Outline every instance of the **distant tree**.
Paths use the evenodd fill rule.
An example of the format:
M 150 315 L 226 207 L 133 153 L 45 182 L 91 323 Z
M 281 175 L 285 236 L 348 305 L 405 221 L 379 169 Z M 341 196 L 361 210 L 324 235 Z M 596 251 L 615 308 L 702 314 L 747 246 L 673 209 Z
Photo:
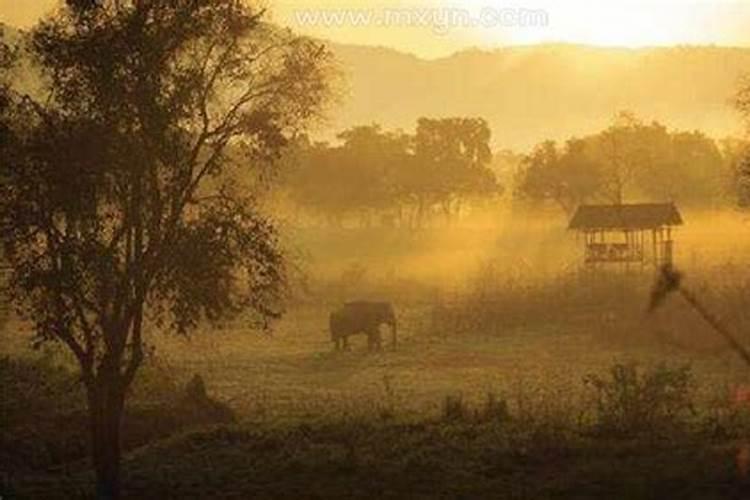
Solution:
M 401 132 L 383 132 L 379 125 L 354 127 L 339 134 L 339 139 L 343 141 L 341 152 L 347 173 L 344 177 L 350 181 L 350 203 L 368 220 L 372 213 L 389 211 L 398 206 L 403 189 L 399 182 L 399 171 L 409 159 L 411 138 Z
M 579 139 L 570 140 L 561 150 L 552 142 L 543 143 L 525 158 L 515 182 L 517 195 L 532 200 L 553 200 L 568 213 L 581 203 L 595 201 L 618 204 L 635 197 L 661 201 L 671 201 L 698 206 L 707 206 L 721 202 L 725 195 L 728 173 L 725 159 L 715 141 L 700 132 L 669 131 L 665 126 L 657 122 L 645 124 L 630 113 L 621 113 L 610 127 L 600 133 Z
M 598 135 L 597 139 L 601 157 L 604 161 L 603 192 L 609 202 L 615 204 L 622 204 L 630 187 L 631 188 L 639 168 L 643 167 L 646 146 L 639 141 L 639 134 L 643 128 L 643 124 L 632 112 L 622 111 L 617 114 L 610 127 Z
M 735 161 L 736 186 L 738 201 L 739 205 L 744 208 L 750 208 L 750 149 L 746 149 L 742 152 L 742 156 Z M 741 115 L 745 122 L 747 129 L 750 130 L 750 74 L 743 79 L 735 98 L 735 107 Z
M 144 329 L 151 325 L 186 333 L 200 321 L 250 309 L 261 326 L 283 313 L 284 265 L 273 222 L 255 204 L 258 184 L 248 190 L 234 172 L 268 167 L 292 134 L 313 117 L 327 93 L 326 70 L 327 52 L 318 44 L 264 23 L 262 12 L 239 0 L 70 0 L 34 30 L 30 49 L 49 83 L 49 98 L 39 102 L 27 97 L 4 104 L 0 118 L 1 135 L 0 236 L 13 271 L 11 282 L 14 302 L 35 327 L 37 340 L 62 342 L 77 358 L 89 405 L 98 498 L 119 497 L 120 425 L 127 391 L 145 357 Z
M 490 168 L 494 173 L 498 182 L 501 187 L 512 186 L 517 176 L 522 163 L 526 155 L 512 150 L 502 149 L 494 153 Z M 505 189 L 502 190 L 505 194 Z
M 733 204 L 745 209 L 750 208 L 750 141 L 744 139 L 726 138 L 720 142 L 724 168 L 723 170 L 722 187 L 723 197 L 728 200 Z
M 420 119 L 415 137 L 399 131 L 385 131 L 378 125 L 358 126 L 342 132 L 338 135 L 340 145 L 301 143 L 292 154 L 299 160 L 289 169 L 285 181 L 291 201 L 338 224 L 345 217 L 356 214 L 366 225 L 373 215 L 386 215 L 412 227 L 420 227 L 433 208 L 439 207 L 449 219 L 459 213 L 463 204 L 470 200 L 486 199 L 503 192 L 490 165 L 492 158 L 489 147 L 490 132 L 484 120 L 461 119 L 427 120 Z
M 301 144 L 296 153 L 298 160 L 291 174 L 287 176 L 286 185 L 294 202 L 338 224 L 344 216 L 355 214 L 366 222 L 372 214 L 396 209 L 401 195 L 400 173 L 408 160 L 410 137 L 397 132 L 385 132 L 377 125 L 353 127 L 337 135 L 342 144 L 334 147 L 326 143 L 312 144 Z
M 534 201 L 553 201 L 568 214 L 572 213 L 579 205 L 596 198 L 599 194 L 602 186 L 602 165 L 590 156 L 585 140 L 571 139 L 561 152 L 554 142 L 548 141 L 536 147 L 522 162 L 516 187 L 516 196 Z
M 636 176 L 637 188 L 650 199 L 674 201 L 684 205 L 709 205 L 722 198 L 722 179 L 725 170 L 722 155 L 715 142 L 700 132 L 677 132 L 669 133 L 657 123 L 643 130 L 649 155 Z M 649 141 L 649 135 L 653 138 Z
M 745 209 L 750 209 L 750 153 L 746 152 L 739 161 L 737 165 L 736 176 L 737 198 L 739 207 Z
M 522 159 L 521 166 L 517 176 L 515 194 L 516 198 L 525 198 L 536 201 L 554 199 L 560 189 L 559 184 L 559 153 L 557 143 L 553 141 L 545 141 L 534 148 L 531 153 Z
M 492 157 L 490 146 L 491 132 L 486 121 L 482 119 L 464 118 L 431 119 L 421 118 L 418 122 L 415 140 L 415 166 L 418 170 L 421 179 L 419 190 L 414 192 L 419 208 L 420 218 L 428 204 L 438 204 L 448 218 L 459 213 L 464 202 L 474 196 L 490 196 L 500 193 L 501 189 L 493 172 L 489 167 Z

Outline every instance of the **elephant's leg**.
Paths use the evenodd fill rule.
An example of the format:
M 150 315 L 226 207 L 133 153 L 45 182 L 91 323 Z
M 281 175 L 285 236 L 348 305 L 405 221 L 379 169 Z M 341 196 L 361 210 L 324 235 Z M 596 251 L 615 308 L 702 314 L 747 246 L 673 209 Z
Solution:
M 343 336 L 343 350 L 345 351 L 349 351 L 348 336 Z

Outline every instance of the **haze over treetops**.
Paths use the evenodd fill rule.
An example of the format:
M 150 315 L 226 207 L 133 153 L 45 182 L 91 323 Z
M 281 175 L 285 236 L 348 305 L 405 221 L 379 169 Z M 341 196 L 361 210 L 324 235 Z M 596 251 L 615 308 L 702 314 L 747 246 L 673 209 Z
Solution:
M 569 45 L 540 45 L 499 49 L 491 51 L 467 50 L 438 60 L 425 60 L 389 49 L 333 44 L 333 49 L 346 76 L 346 91 L 341 108 L 332 113 L 331 129 L 340 130 L 356 124 L 377 122 L 388 128 L 411 129 L 419 116 L 481 116 L 488 120 L 493 131 L 493 143 L 496 147 L 524 150 L 545 139 L 564 140 L 571 136 L 591 133 L 606 127 L 618 110 L 630 110 L 646 121 L 657 120 L 670 127 L 690 130 L 699 129 L 717 138 L 742 133 L 741 122 L 730 104 L 742 76 L 750 71 L 750 49 L 711 47 L 677 47 L 624 49 Z

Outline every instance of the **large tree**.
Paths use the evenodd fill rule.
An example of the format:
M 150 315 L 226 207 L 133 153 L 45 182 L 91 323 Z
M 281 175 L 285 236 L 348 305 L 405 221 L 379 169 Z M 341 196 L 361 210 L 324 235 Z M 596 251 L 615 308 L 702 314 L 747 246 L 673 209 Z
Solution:
M 21 312 L 34 323 L 37 340 L 62 342 L 76 357 L 88 397 L 98 497 L 119 497 L 120 425 L 126 393 L 144 359 L 144 329 L 149 325 L 169 327 L 184 334 L 199 321 L 249 309 L 263 326 L 283 312 L 284 261 L 272 220 L 257 206 L 259 183 L 242 183 L 242 171 L 268 168 L 289 137 L 316 114 L 327 93 L 327 52 L 320 45 L 264 22 L 263 12 L 240 0 L 67 0 L 54 15 L 35 27 L 29 49 L 48 84 L 48 97 L 42 101 L 18 95 L 4 109 L 0 126 L 8 129 L 2 144 L 0 207 L 3 247 L 13 268 L 12 295 Z
M 489 196 L 503 192 L 489 166 L 492 156 L 490 147 L 491 131 L 486 121 L 480 118 L 446 118 L 438 119 L 420 118 L 418 122 L 415 140 L 415 166 L 419 174 L 419 189 L 415 190 L 418 201 L 420 219 L 424 208 L 435 203 L 440 206 L 448 219 L 453 215 L 460 213 L 463 203 L 469 198 L 475 196 Z

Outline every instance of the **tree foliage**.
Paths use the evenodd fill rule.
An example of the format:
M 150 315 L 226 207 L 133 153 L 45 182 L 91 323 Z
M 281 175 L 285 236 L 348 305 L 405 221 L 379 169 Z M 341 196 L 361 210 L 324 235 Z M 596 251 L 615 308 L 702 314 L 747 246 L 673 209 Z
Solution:
M 735 145 L 731 150 L 734 154 L 732 158 L 732 165 L 735 176 L 736 194 L 739 206 L 743 208 L 750 208 L 750 149 L 746 143 L 739 146 Z M 750 129 L 750 76 L 746 76 L 743 80 L 735 97 L 735 107 L 741 115 L 747 128 Z
M 355 214 L 366 222 L 375 214 L 396 216 L 403 223 L 413 227 L 420 226 L 433 209 L 439 209 L 448 217 L 455 217 L 467 200 L 490 197 L 502 192 L 494 175 L 488 165 L 491 159 L 489 127 L 482 119 L 420 119 L 415 135 L 398 132 L 384 131 L 377 125 L 355 127 L 339 134 L 340 145 L 298 143 L 292 154 L 298 160 L 284 179 L 293 203 L 338 223 L 344 216 Z
M 728 178 L 731 174 L 727 159 L 715 141 L 700 132 L 670 131 L 660 123 L 645 124 L 629 113 L 620 113 L 610 127 L 599 133 L 579 139 L 572 139 L 562 148 L 551 142 L 544 142 L 523 160 L 516 184 L 517 197 L 537 201 L 553 201 L 567 212 L 571 212 L 580 204 L 590 202 L 619 204 L 631 200 L 671 201 L 694 206 L 707 206 L 717 203 L 726 197 Z
M 100 494 L 116 495 L 119 423 L 126 392 L 145 354 L 143 330 L 149 324 L 168 326 L 184 334 L 199 322 L 250 308 L 262 324 L 283 313 L 284 265 L 274 225 L 257 203 L 257 184 L 246 190 L 236 172 L 268 168 L 292 135 L 315 116 L 327 93 L 325 48 L 266 23 L 262 12 L 238 0 L 104 0 L 97 2 L 72 1 L 34 29 L 30 49 L 49 84 L 47 100 L 37 101 L 27 96 L 15 98 L 3 109 L 1 126 L 8 130 L 0 152 L 3 183 L 0 189 L 0 213 L 4 251 L 13 268 L 12 289 L 16 306 L 34 323 L 37 340 L 63 342 L 78 359 L 91 410 Z
M 517 187 L 517 195 L 534 200 L 551 200 L 560 206 L 566 213 L 570 213 L 580 204 L 596 199 L 602 186 L 603 166 L 588 153 L 585 141 L 572 139 L 561 149 L 553 141 L 548 141 L 536 147 L 532 153 L 524 158 L 521 165 L 521 172 Z

